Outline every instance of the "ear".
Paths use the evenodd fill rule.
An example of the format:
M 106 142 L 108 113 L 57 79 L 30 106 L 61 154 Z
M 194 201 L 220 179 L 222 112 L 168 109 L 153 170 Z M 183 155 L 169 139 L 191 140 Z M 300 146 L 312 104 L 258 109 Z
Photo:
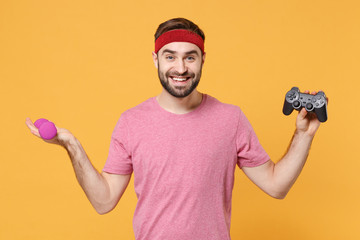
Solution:
M 156 53 L 154 52 L 152 52 L 152 57 L 156 68 L 158 68 L 158 57 Z
M 202 66 L 204 64 L 206 56 L 206 55 L 205 51 L 202 56 Z

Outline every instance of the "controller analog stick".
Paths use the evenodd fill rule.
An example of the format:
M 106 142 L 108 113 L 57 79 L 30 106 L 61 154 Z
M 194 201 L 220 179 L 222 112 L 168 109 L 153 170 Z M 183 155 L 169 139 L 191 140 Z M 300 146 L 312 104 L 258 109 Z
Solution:
M 312 111 L 314 107 L 312 103 L 307 103 L 305 107 L 307 111 Z
M 297 109 L 301 106 L 301 105 L 300 101 L 294 101 L 293 104 L 294 108 Z

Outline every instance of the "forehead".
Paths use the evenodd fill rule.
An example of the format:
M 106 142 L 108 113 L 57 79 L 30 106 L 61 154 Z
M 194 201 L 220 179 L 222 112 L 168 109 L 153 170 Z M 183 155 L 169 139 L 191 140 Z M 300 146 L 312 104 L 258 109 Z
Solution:
M 187 52 L 194 51 L 194 50 L 198 53 L 199 57 L 201 55 L 201 51 L 199 47 L 197 45 L 187 42 L 172 42 L 163 46 L 159 51 L 159 55 L 161 55 L 165 49 L 173 51 L 177 53 L 178 54 L 186 54 Z

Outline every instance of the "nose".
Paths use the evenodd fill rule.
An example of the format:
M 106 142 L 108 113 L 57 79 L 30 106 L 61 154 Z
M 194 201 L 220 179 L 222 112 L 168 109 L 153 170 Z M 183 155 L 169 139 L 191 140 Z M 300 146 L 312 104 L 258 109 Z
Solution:
M 175 70 L 181 75 L 187 71 L 187 67 L 185 61 L 181 60 L 180 60 L 176 63 Z

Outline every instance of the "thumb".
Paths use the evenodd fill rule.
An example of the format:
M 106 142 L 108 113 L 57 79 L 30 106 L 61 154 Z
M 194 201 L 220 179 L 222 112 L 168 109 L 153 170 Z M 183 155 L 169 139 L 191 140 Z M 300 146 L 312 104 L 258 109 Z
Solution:
M 298 115 L 301 119 L 305 119 L 307 115 L 307 112 L 305 108 L 302 108 Z

